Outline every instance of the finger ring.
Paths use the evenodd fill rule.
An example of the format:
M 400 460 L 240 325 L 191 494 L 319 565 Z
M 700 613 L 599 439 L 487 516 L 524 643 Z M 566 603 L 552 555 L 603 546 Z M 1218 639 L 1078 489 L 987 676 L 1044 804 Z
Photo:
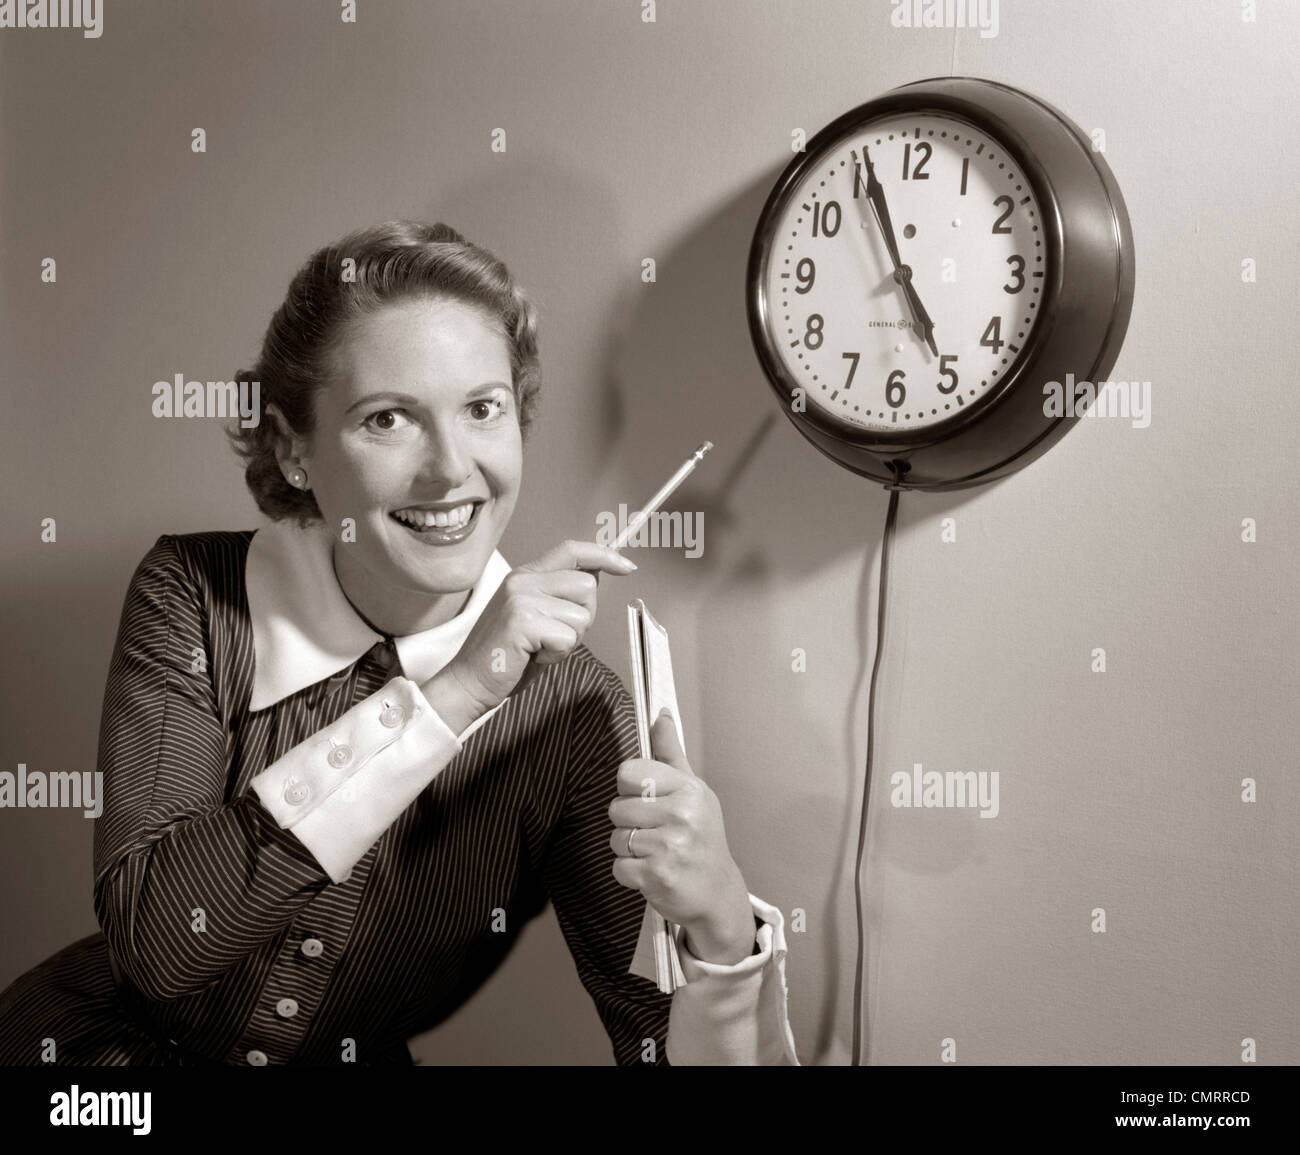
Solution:
M 633 845 L 633 839 L 639 828 L 632 828 L 629 832 L 627 842 L 627 856 L 634 856 Z

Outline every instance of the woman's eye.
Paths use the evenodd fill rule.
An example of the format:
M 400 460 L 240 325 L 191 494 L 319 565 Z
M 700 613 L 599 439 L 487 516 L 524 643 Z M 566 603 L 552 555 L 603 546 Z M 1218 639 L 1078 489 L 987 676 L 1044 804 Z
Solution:
M 400 428 L 399 417 L 402 422 L 406 420 L 401 411 L 395 410 L 376 411 L 367 417 L 364 424 L 373 431 L 384 432 L 390 432 Z
M 505 413 L 506 408 L 505 404 L 501 399 L 493 398 L 478 400 L 470 403 L 469 409 L 475 420 L 483 423 Z

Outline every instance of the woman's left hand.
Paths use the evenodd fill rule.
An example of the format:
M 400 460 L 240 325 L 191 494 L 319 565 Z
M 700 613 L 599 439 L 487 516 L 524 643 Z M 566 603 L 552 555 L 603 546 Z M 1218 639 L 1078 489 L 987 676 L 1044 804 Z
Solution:
M 731 966 L 752 954 L 755 938 L 754 919 L 745 882 L 728 849 L 720 803 L 711 789 L 693 773 L 680 746 L 672 716 L 665 709 L 653 725 L 650 738 L 655 759 L 629 759 L 621 763 L 618 775 L 619 796 L 609 807 L 609 817 L 616 827 L 609 841 L 616 857 L 612 871 L 619 884 L 638 890 L 665 919 L 683 926 L 691 954 L 706 962 Z

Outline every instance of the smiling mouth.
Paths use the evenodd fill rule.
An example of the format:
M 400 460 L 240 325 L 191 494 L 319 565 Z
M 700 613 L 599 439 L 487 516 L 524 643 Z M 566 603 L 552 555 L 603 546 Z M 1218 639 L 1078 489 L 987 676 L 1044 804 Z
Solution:
M 434 544 L 451 544 L 461 541 L 471 533 L 476 525 L 479 512 L 485 502 L 476 499 L 448 509 L 433 510 L 413 508 L 390 512 L 389 517 L 422 540 Z

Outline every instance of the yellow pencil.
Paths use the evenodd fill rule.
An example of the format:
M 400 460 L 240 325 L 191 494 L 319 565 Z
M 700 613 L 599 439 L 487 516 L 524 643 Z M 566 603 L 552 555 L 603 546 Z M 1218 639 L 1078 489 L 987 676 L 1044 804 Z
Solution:
M 695 452 L 654 495 L 645 506 L 632 517 L 611 547 L 614 551 L 621 550 L 646 521 L 686 479 L 713 446 L 712 441 L 705 441 Z

